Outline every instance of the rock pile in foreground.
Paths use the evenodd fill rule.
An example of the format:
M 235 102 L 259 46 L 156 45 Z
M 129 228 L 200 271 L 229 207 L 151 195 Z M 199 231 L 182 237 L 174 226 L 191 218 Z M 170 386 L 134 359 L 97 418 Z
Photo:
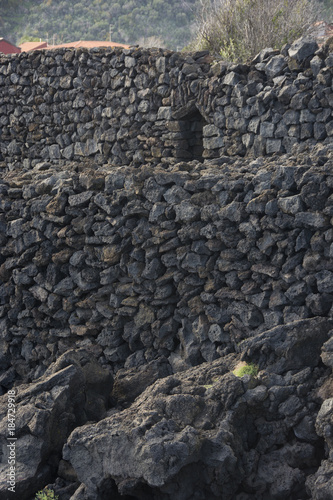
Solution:
M 38 381 L 18 387 L 17 408 L 17 496 L 29 499 L 33 491 L 51 481 L 55 474 L 59 476 L 53 487 L 61 499 L 82 500 L 121 498 L 158 499 L 238 499 L 332 499 L 333 474 L 331 429 L 333 424 L 332 359 L 332 320 L 316 317 L 280 326 L 244 341 L 240 346 L 239 353 L 230 354 L 210 362 L 161 378 L 144 390 L 136 401 L 107 409 L 113 385 L 110 375 L 96 364 L 84 350 L 70 351 L 59 358 Z M 256 377 L 248 375 L 237 377 L 233 372 L 240 360 L 256 362 L 260 371 Z M 2 480 L 0 484 L 0 499 L 8 499 L 7 484 Z M 128 384 L 130 394 L 132 381 L 130 376 L 121 378 L 124 393 Z M 7 399 L 4 395 L 1 399 L 1 417 L 5 416 Z M 1 478 L 5 477 L 6 464 L 2 463 Z M 6 435 L 5 422 L 1 430 L 1 437 Z
M 332 430 L 333 426 L 332 334 L 333 262 L 333 153 L 330 146 L 318 146 L 312 150 L 296 151 L 294 155 L 255 160 L 223 157 L 210 161 L 139 167 L 97 167 L 92 163 L 36 163 L 33 169 L 4 172 L 0 187 L 1 253 L 0 257 L 1 389 L 0 412 L 1 416 L 0 499 L 7 500 L 7 391 L 16 388 L 17 498 L 29 500 L 48 482 L 63 500 L 106 500 L 111 497 L 164 500 L 219 499 L 233 500 L 304 499 L 326 500 L 333 498 Z M 232 373 L 240 363 L 254 364 L 259 373 L 240 377 Z

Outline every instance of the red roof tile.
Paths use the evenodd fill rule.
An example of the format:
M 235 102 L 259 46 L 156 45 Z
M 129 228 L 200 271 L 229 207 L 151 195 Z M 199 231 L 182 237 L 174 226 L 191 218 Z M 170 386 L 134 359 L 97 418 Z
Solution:
M 41 42 L 25 42 L 19 45 L 19 46 L 23 52 L 35 50 L 45 48 L 47 48 L 47 42 L 43 42 L 39 41 Z
M 129 48 L 129 45 L 121 44 L 115 42 L 105 41 L 85 41 L 80 40 L 80 41 L 73 42 L 56 45 L 48 45 L 46 49 L 68 48 L 84 48 L 105 47 L 116 47 Z
M 20 53 L 21 51 L 22 50 L 18 47 L 17 47 L 6 40 L 4 38 L 0 37 L 0 52 L 4 53 L 5 54 Z

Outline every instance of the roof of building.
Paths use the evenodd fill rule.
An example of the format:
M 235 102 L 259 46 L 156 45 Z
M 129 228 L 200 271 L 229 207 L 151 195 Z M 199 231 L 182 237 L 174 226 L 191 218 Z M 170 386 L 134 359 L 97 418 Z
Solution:
M 13 44 L 4 38 L 2 37 L 0 37 L 0 43 L 5 44 L 5 45 L 7 48 L 7 50 L 0 50 L 0 52 L 2 52 L 6 54 L 15 53 L 20 53 L 21 51 L 20 47 L 18 47 Z
M 54 45 L 53 44 L 49 44 L 45 41 L 35 42 L 25 42 L 18 47 L 24 52 L 43 49 L 49 49 L 47 50 L 62 48 L 84 48 L 107 47 L 114 47 L 129 48 L 129 45 L 123 44 L 118 43 L 110 41 L 90 41 L 81 40 L 77 41 L 60 44 Z
M 43 42 L 42 41 L 38 42 L 25 42 L 19 45 L 19 46 L 23 52 L 35 50 L 43 48 L 47 48 L 47 42 Z
M 47 47 L 48 49 L 67 48 L 83 48 L 106 47 L 114 47 L 129 48 L 129 45 L 122 44 L 110 41 L 87 41 L 82 40 L 78 41 L 67 43 L 56 45 L 48 45 Z

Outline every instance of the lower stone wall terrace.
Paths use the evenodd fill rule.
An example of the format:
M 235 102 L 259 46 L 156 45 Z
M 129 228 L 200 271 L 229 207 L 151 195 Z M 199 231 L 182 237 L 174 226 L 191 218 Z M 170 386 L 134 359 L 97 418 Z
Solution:
M 179 163 L 173 166 L 147 165 L 142 168 L 99 166 L 89 161 L 82 163 L 38 163 L 33 170 L 8 172 L 0 182 L 1 197 L 0 206 L 1 241 L 0 275 L 1 384 L 6 391 L 16 378 L 33 379 L 42 374 L 50 362 L 73 346 L 89 348 L 102 365 L 108 365 L 114 373 L 124 366 L 128 368 L 140 366 L 160 357 L 166 358 L 174 371 L 215 359 L 236 350 L 240 342 L 256 333 L 297 320 L 317 316 L 332 317 L 333 283 L 333 157 L 331 148 L 320 146 L 291 157 L 249 160 L 225 157 L 204 162 Z

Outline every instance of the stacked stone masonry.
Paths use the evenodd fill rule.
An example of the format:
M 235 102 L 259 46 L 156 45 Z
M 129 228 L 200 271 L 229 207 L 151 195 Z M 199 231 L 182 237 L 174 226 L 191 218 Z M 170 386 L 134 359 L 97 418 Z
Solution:
M 164 164 L 135 167 L 99 167 L 88 162 L 61 165 L 43 162 L 27 172 L 9 172 L 1 182 L 1 239 L 0 286 L 1 368 L 5 370 L 0 381 L 6 389 L 10 386 L 15 376 L 36 378 L 60 354 L 73 347 L 93 346 L 102 364 L 109 364 L 115 373 L 121 367 L 140 366 L 160 356 L 165 356 L 176 371 L 183 363 L 192 366 L 235 351 L 242 340 L 256 333 L 297 320 L 317 316 L 332 316 L 333 280 L 333 190 L 332 153 L 327 148 L 310 156 L 306 153 L 296 162 L 282 156 L 265 163 L 263 159 L 249 160 L 225 157 L 215 160 L 184 162 L 168 167 Z M 14 366 L 8 366 L 8 353 Z
M 17 495 L 26 500 L 52 480 L 58 495 L 65 500 L 105 500 L 110 497 L 159 500 L 218 499 L 235 500 L 332 499 L 333 472 L 332 459 L 333 393 L 332 375 L 333 259 L 333 57 L 330 43 L 320 49 L 313 42 L 302 40 L 278 53 L 267 48 L 249 66 L 210 62 L 207 53 L 181 54 L 155 49 L 51 51 L 0 57 L 0 397 L 0 500 L 7 500 L 7 390 L 16 388 L 18 449 L 26 451 L 18 457 Z M 259 376 L 237 378 L 232 371 L 241 361 L 257 363 Z
M 98 164 L 139 165 L 148 161 L 165 162 L 219 157 L 221 154 L 258 156 L 290 152 L 294 144 L 300 142 L 331 141 L 333 136 L 333 93 L 332 89 L 333 57 L 329 43 L 319 50 L 316 42 L 303 40 L 286 47 L 281 52 L 265 49 L 248 65 L 219 62 L 212 64 L 211 58 L 204 52 L 185 54 L 158 49 L 131 48 L 126 50 L 112 49 L 38 51 L 0 58 L 0 147 L 3 158 L 11 164 L 17 161 L 28 167 L 36 161 L 54 159 L 79 160 L 85 157 L 93 158 Z

